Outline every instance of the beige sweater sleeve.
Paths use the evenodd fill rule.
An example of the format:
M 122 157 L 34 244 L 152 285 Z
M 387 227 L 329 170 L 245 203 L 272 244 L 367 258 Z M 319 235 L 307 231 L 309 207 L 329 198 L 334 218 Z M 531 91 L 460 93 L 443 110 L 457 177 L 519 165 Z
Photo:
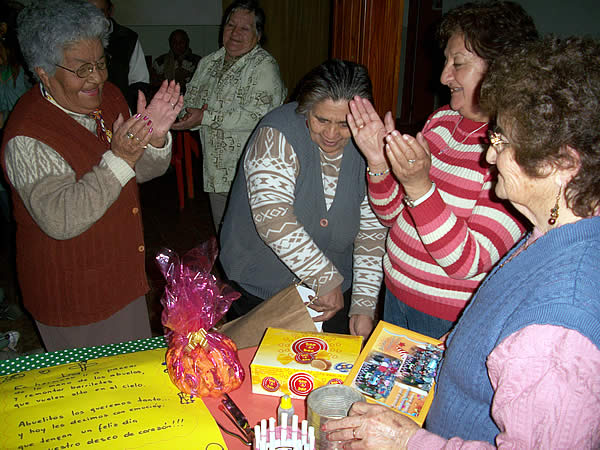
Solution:
M 366 194 L 361 206 L 361 214 L 360 229 L 354 243 L 353 266 L 353 285 L 351 306 L 349 316 L 362 314 L 373 318 L 374 316 L 383 277 L 383 269 L 382 262 L 385 251 L 385 241 L 387 234 L 387 228 L 380 224 L 370 205 Z
M 87 230 L 101 217 L 120 195 L 122 187 L 134 177 L 140 182 L 164 173 L 170 161 L 171 137 L 163 149 L 155 149 L 149 146 L 144 155 L 138 162 L 135 171 L 122 159 L 107 151 L 93 168 L 77 181 L 74 171 L 58 153 L 46 144 L 26 136 L 16 136 L 7 143 L 5 151 L 5 159 L 8 177 L 32 217 L 44 232 L 54 239 L 63 240 L 75 237 Z M 81 115 L 74 115 L 73 118 L 94 133 L 97 126 L 93 120 Z

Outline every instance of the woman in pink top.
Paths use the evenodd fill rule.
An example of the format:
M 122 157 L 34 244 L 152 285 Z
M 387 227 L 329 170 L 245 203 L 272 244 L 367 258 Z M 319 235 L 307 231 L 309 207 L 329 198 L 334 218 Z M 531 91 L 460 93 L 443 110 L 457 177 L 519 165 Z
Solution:
M 578 38 L 549 38 L 529 44 L 517 54 L 500 57 L 490 69 L 481 89 L 482 104 L 496 121 L 485 158 L 499 170 L 494 192 L 499 198 L 509 200 L 535 227 L 487 276 L 446 341 L 447 348 L 437 379 L 435 397 L 423 430 L 410 419 L 384 406 L 356 403 L 347 417 L 323 425 L 329 439 L 349 441 L 345 448 L 403 449 L 464 448 L 600 448 L 600 183 L 600 45 L 598 40 Z M 388 154 L 393 162 L 406 157 L 400 136 L 390 136 Z

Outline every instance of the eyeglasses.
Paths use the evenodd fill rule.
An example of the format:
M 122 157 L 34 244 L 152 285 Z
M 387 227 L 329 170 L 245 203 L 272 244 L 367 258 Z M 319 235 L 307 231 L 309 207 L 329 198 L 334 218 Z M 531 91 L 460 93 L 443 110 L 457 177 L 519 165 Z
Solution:
M 494 130 L 488 130 L 487 135 L 491 145 L 498 154 L 505 150 L 506 146 L 511 146 L 510 142 L 500 133 Z
M 93 73 L 95 67 L 96 71 L 106 70 L 109 58 L 109 56 L 105 55 L 102 60 L 98 61 L 95 63 L 85 63 L 75 70 L 73 70 L 58 64 L 55 64 L 56 66 L 75 74 L 80 78 L 84 79 Z

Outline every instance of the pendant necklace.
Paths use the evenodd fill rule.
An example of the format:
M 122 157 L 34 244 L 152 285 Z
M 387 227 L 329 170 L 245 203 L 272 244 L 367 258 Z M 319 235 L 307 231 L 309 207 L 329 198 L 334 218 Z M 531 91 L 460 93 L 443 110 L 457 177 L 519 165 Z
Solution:
M 530 236 L 527 241 L 508 258 L 499 265 L 496 272 L 502 268 L 506 264 L 522 253 L 523 253 L 540 238 L 544 234 L 532 232 Z
M 460 142 L 456 145 L 462 145 L 471 136 L 475 133 L 480 130 L 487 125 L 488 125 L 488 121 L 476 129 L 472 131 Z M 451 137 L 454 138 L 454 134 L 462 121 L 464 117 L 465 116 L 461 116 L 461 117 L 455 126 L 451 134 Z M 439 151 L 439 155 L 443 153 L 447 150 L 451 148 L 450 145 L 446 145 L 444 148 Z

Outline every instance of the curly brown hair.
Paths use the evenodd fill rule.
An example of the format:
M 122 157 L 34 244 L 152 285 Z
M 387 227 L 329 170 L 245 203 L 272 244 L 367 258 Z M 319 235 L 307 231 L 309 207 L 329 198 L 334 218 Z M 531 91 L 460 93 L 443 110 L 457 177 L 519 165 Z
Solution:
M 549 36 L 539 41 L 529 44 L 511 56 L 500 57 L 489 69 L 481 90 L 481 105 L 491 116 L 499 118 L 504 128 L 509 130 L 511 145 L 514 150 L 516 163 L 531 177 L 543 177 L 547 172 L 546 167 L 580 167 L 565 189 L 568 205 L 578 217 L 588 217 L 594 215 L 600 206 L 600 74 L 600 40 L 579 37 L 563 38 Z
M 451 37 L 457 33 L 462 33 L 464 37 L 465 48 L 471 52 L 473 52 L 490 64 L 499 56 L 518 47 L 524 43 L 538 38 L 538 33 L 533 20 L 519 4 L 511 1 L 495 1 L 491 2 L 469 2 L 452 9 L 446 13 L 443 17 L 438 30 L 438 38 L 443 49 Z

